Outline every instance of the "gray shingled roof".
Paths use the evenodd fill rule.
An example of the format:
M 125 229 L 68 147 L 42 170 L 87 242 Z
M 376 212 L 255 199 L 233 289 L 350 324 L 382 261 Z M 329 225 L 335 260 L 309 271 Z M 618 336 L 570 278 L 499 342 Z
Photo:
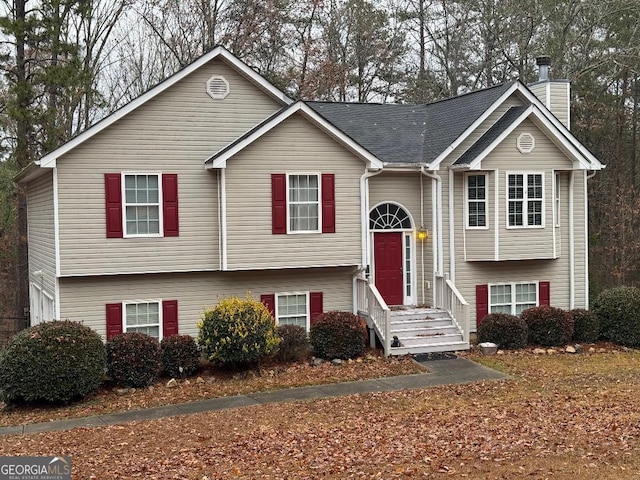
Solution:
M 501 118 L 484 133 L 454 164 L 457 165 L 468 165 L 479 155 L 511 125 L 529 106 L 527 104 L 522 106 L 515 106 L 508 109 Z
M 431 163 L 449 146 L 506 91 L 512 86 L 511 82 L 429 104 L 415 105 L 346 103 L 326 102 L 305 102 L 315 111 L 385 163 Z

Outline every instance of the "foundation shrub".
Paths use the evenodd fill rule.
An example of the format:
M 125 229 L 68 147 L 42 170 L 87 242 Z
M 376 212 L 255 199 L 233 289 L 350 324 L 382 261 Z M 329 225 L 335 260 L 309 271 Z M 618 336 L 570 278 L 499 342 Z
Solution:
M 307 333 L 304 328 L 296 325 L 282 325 L 278 327 L 278 334 L 280 338 L 280 345 L 277 354 L 277 360 L 284 362 L 293 362 L 302 360 L 307 355 L 310 350 L 310 345 Z
M 522 312 L 521 317 L 527 324 L 529 331 L 529 343 L 538 344 L 544 346 L 561 346 L 571 341 L 574 330 L 574 322 L 571 313 L 560 308 L 549 306 L 538 306 L 526 310 Z
M 273 318 L 266 307 L 261 302 L 250 297 L 243 299 L 234 297 L 221 300 L 216 306 L 204 310 L 201 319 L 198 324 L 200 331 L 197 341 L 205 356 L 209 361 L 218 362 L 235 367 L 240 367 L 254 364 L 276 352 L 280 343 L 277 327 Z
M 346 359 L 359 357 L 364 353 L 366 342 L 366 325 L 363 319 L 349 312 L 339 311 L 330 311 L 319 315 L 310 329 L 310 341 L 316 356 L 327 359 Z
M 101 338 L 95 331 L 77 322 L 65 321 L 51 321 L 23 330 L 14 336 L 0 354 L 0 396 L 3 401 L 12 404 L 36 402 L 45 402 L 60 403 L 82 398 L 94 390 L 101 384 L 106 367 L 106 359 L 105 348 Z
M 139 388 L 151 385 L 158 377 L 160 369 L 161 355 L 159 342 L 154 338 L 140 332 L 130 332 L 115 336 L 106 343 L 108 374 L 112 381 L 121 386 Z
M 640 347 L 640 289 L 636 287 L 628 287 L 622 286 L 605 290 L 597 297 L 591 309 L 599 319 L 602 337 L 615 343 L 630 347 Z
M 161 362 L 165 375 L 173 378 L 186 377 L 190 376 L 196 373 L 200 366 L 200 352 L 194 338 L 188 335 L 173 335 L 162 339 L 160 343 L 161 353 Z
M 478 326 L 477 331 L 477 338 L 479 343 L 490 342 L 497 344 L 501 349 L 522 349 L 527 345 L 528 335 L 528 327 L 525 321 L 519 317 L 504 313 L 493 313 L 486 316 Z
M 596 342 L 600 336 L 600 323 L 596 314 L 591 311 L 583 309 L 575 309 L 570 312 L 574 321 L 574 328 L 573 341 L 591 343 Z

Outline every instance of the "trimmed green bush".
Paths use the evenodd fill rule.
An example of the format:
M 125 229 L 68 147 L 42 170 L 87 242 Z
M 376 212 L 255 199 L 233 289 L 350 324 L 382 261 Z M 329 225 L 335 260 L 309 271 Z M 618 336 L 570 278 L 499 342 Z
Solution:
M 138 388 L 145 387 L 151 384 L 157 379 L 160 370 L 161 354 L 159 342 L 154 338 L 142 333 L 131 332 L 115 336 L 106 343 L 108 372 L 109 377 L 117 384 L 121 386 Z
M 95 331 L 77 322 L 65 321 L 51 321 L 23 330 L 14 336 L 0 355 L 0 398 L 5 402 L 12 404 L 27 402 L 66 402 L 83 397 L 97 388 L 101 383 L 106 367 L 106 359 L 105 348 L 101 338 Z
M 544 346 L 561 346 L 571 341 L 574 330 L 574 324 L 572 316 L 570 313 L 560 308 L 549 306 L 538 306 L 526 310 L 521 313 L 521 317 L 527 324 L 529 332 L 529 343 L 538 344 Z
M 305 329 L 296 325 L 282 325 L 278 327 L 278 334 L 280 338 L 280 345 L 277 354 L 278 361 L 286 362 L 299 361 L 309 352 L 310 348 L 309 340 Z
M 525 321 L 519 317 L 504 313 L 493 313 L 486 316 L 478 326 L 477 331 L 477 338 L 479 343 L 490 342 L 497 344 L 500 348 L 507 349 L 521 349 L 526 347 L 528 339 L 528 327 Z
M 332 311 L 324 313 L 317 317 L 310 330 L 310 341 L 317 357 L 328 359 L 347 359 L 361 356 L 364 352 L 367 338 L 366 325 L 363 319 L 350 312 L 338 311 Z
M 247 366 L 255 363 L 277 351 L 280 341 L 275 321 L 264 304 L 250 297 L 243 300 L 234 297 L 222 300 L 214 307 L 204 310 L 201 320 L 198 324 L 200 331 L 197 341 L 206 358 L 211 361 L 219 362 L 236 367 Z
M 161 353 L 161 362 L 165 374 L 173 378 L 186 377 L 193 375 L 198 371 L 200 364 L 200 353 L 194 338 L 188 335 L 173 335 L 162 339 L 160 343 Z
M 630 347 L 640 347 L 640 289 L 635 287 L 626 287 L 622 286 L 603 291 L 597 298 L 592 307 L 592 311 L 596 314 L 600 323 L 601 335 L 606 339 L 618 344 Z
M 600 323 L 596 314 L 591 311 L 583 309 L 575 309 L 570 312 L 574 321 L 574 328 L 573 341 L 580 342 L 592 343 L 597 341 L 600 336 Z

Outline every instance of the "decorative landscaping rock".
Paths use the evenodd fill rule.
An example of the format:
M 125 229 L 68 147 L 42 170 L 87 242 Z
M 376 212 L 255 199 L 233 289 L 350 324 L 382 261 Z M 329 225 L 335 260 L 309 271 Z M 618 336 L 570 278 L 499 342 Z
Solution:
M 576 354 L 577 352 L 576 348 L 573 346 L 570 345 L 565 348 L 565 352 L 572 354 Z
M 311 359 L 311 365 L 315 367 L 318 366 L 322 365 L 324 362 L 325 361 L 319 358 L 313 357 Z
M 331 361 L 332 364 L 338 366 L 343 364 L 344 362 L 343 360 L 339 359 L 336 358 Z
M 173 378 L 169 380 L 166 385 L 167 388 L 174 388 L 178 387 L 178 382 L 176 381 L 177 380 Z
M 201 377 L 200 376 L 196 378 L 196 384 L 204 384 L 205 382 L 205 380 Z
M 129 389 L 127 388 L 116 388 L 115 390 L 114 388 L 114 393 L 119 396 L 123 396 L 129 393 Z
M 536 355 L 543 355 L 547 353 L 547 351 L 545 349 L 537 348 L 533 350 L 533 353 Z
M 557 353 L 555 349 L 547 349 L 546 352 L 549 355 L 553 355 Z

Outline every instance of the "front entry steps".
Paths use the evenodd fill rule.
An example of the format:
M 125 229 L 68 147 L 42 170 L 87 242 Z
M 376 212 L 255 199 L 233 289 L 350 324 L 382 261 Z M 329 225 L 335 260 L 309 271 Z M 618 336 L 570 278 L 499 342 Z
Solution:
M 467 350 L 469 347 L 468 343 L 464 342 L 462 333 L 454 323 L 451 317 L 446 311 L 434 308 L 402 307 L 397 309 L 392 308 L 390 329 L 392 338 L 392 346 L 390 350 L 390 355 L 398 355 L 428 353 L 447 352 L 462 350 Z M 398 338 L 400 346 L 393 346 L 393 336 Z

